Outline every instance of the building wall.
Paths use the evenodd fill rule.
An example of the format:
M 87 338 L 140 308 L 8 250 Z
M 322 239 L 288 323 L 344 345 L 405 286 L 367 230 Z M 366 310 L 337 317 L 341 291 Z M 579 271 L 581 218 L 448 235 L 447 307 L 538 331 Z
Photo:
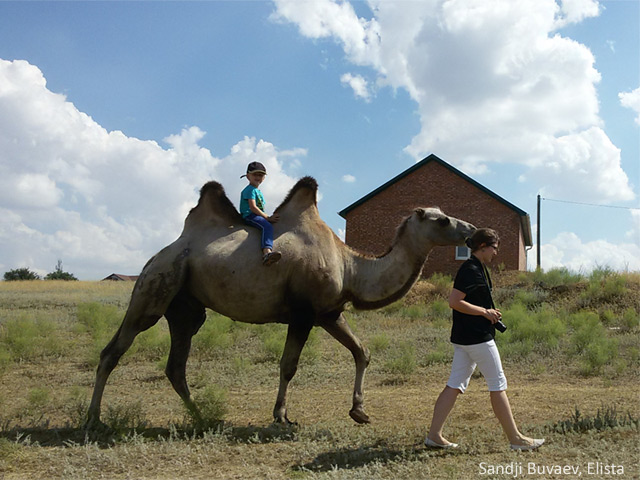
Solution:
M 393 240 L 396 228 L 405 217 L 411 214 L 416 207 L 440 207 L 445 214 L 467 221 L 478 227 L 487 227 L 495 229 L 501 238 L 500 251 L 493 264 L 494 269 L 502 263 L 507 270 L 526 270 L 526 254 L 523 236 L 518 213 L 478 188 L 436 161 L 432 161 L 402 178 L 362 204 L 346 213 L 346 229 L 345 238 L 347 245 L 361 252 L 379 256 L 387 251 Z M 434 272 L 442 272 L 454 275 L 463 260 L 455 260 L 455 246 L 433 248 L 422 274 L 428 277 Z

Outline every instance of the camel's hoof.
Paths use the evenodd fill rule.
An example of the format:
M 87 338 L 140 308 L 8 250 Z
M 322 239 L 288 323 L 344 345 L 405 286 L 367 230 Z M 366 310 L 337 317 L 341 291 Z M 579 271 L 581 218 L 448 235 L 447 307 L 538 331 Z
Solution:
M 274 418 L 274 424 L 276 424 L 286 426 L 298 426 L 298 422 L 290 421 L 285 415 L 284 419 L 282 418 Z
M 370 423 L 370 419 L 368 415 L 360 408 L 356 409 L 354 409 L 350 410 L 349 415 L 354 421 L 360 424 L 366 424 Z
M 94 418 L 90 418 L 85 422 L 83 426 L 83 430 L 87 432 L 95 432 L 100 433 L 107 432 L 111 430 L 109 426 L 108 426 L 99 419 Z

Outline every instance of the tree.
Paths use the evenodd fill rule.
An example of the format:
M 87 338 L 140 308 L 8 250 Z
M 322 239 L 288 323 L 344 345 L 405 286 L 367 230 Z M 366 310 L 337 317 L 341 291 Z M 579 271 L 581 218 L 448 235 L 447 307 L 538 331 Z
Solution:
M 74 275 L 68 272 L 63 271 L 62 265 L 62 261 L 58 259 L 58 262 L 55 271 L 50 273 L 45 276 L 45 280 L 57 280 L 76 281 L 78 280 Z
M 4 280 L 7 281 L 30 280 L 39 280 L 40 276 L 34 272 L 33 272 L 27 268 L 21 268 L 17 269 L 14 269 L 4 273 Z

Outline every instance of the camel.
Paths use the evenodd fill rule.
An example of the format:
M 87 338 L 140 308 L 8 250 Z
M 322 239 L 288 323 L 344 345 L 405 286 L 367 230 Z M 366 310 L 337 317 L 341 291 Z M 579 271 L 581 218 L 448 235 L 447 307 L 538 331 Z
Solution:
M 418 208 L 399 225 L 394 242 L 388 252 L 377 257 L 360 254 L 344 244 L 320 218 L 316 201 L 318 185 L 312 177 L 303 177 L 291 190 L 276 211 L 281 219 L 274 226 L 275 246 L 283 253 L 280 262 L 268 267 L 262 266 L 258 230 L 247 226 L 219 183 L 211 180 L 202 187 L 198 204 L 188 213 L 181 236 L 149 260 L 143 269 L 133 289 L 129 306 L 117 332 L 101 353 L 92 399 L 88 410 L 87 427 L 101 425 L 100 412 L 102 397 L 109 376 L 138 334 L 154 325 L 163 315 L 168 322 L 171 339 L 170 352 L 165 372 L 174 389 L 190 411 L 198 413 L 186 382 L 186 366 L 192 339 L 205 320 L 207 308 L 240 322 L 259 324 L 278 322 L 289 325 L 280 364 L 280 382 L 273 414 L 275 423 L 289 424 L 286 405 L 287 388 L 296 371 L 300 355 L 312 327 L 320 326 L 351 352 L 355 361 L 356 372 L 350 415 L 355 422 L 369 424 L 370 420 L 363 407 L 363 381 L 370 358 L 369 351 L 351 331 L 342 313 L 349 302 L 357 309 L 376 309 L 402 298 L 417 281 L 430 250 L 437 245 L 461 245 L 476 230 L 472 224 L 445 215 L 439 208 Z

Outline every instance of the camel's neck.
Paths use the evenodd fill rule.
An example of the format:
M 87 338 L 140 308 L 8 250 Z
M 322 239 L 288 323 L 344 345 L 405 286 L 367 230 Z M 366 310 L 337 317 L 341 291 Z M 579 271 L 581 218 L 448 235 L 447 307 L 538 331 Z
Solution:
M 432 245 L 423 245 L 419 248 L 413 248 L 405 243 L 399 242 L 385 255 L 377 258 L 365 257 L 352 253 L 347 267 L 345 282 L 346 289 L 354 306 L 359 309 L 370 309 L 383 307 L 403 297 L 417 281 Z

